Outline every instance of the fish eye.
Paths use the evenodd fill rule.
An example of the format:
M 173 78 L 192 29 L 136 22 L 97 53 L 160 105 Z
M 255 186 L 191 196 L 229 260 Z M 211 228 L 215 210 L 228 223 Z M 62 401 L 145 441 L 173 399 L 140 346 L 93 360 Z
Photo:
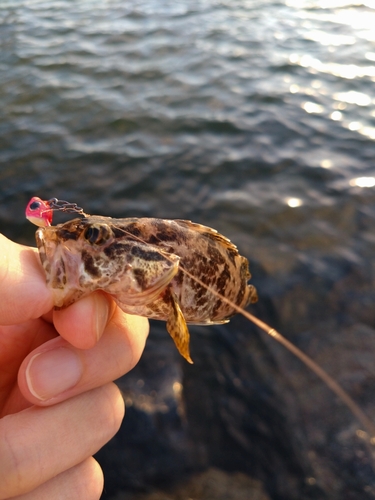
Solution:
M 41 205 L 41 202 L 35 201 L 31 203 L 29 207 L 31 209 L 29 210 L 34 210 L 38 209 Z
M 110 229 L 107 225 L 103 224 L 104 225 L 92 225 L 87 228 L 84 233 L 84 238 L 92 244 L 99 245 L 105 243 L 109 239 L 110 235 Z

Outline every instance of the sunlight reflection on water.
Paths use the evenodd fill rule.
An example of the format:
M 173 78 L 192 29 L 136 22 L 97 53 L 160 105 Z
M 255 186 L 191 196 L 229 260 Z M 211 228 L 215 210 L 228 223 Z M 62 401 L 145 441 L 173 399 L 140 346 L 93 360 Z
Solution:
M 259 290 L 261 313 L 282 325 L 289 335 L 316 349 L 318 339 L 326 339 L 339 350 L 343 340 L 342 321 L 373 325 L 374 311 L 375 131 L 374 65 L 375 11 L 373 1 L 315 0 L 205 0 L 110 0 L 102 3 L 95 0 L 0 0 L 1 43 L 0 94 L 3 116 L 0 125 L 0 231 L 20 242 L 34 244 L 34 230 L 23 218 L 26 202 L 34 195 L 46 199 L 56 197 L 78 203 L 86 212 L 119 217 L 145 216 L 188 219 L 212 226 L 233 240 L 250 260 L 254 283 Z M 353 482 L 352 466 L 342 470 L 342 484 Z M 332 469 L 326 461 L 320 470 L 341 471 L 341 462 L 332 459 Z M 337 322 L 338 329 L 320 325 L 326 319 Z M 180 393 L 179 381 L 172 377 L 174 396 Z M 140 392 L 148 383 L 141 376 L 136 383 Z M 154 403 L 151 397 L 141 402 L 145 411 Z M 358 457 L 349 445 L 344 454 Z M 313 434 L 322 436 L 320 424 Z M 365 480 L 356 490 L 364 492 Z

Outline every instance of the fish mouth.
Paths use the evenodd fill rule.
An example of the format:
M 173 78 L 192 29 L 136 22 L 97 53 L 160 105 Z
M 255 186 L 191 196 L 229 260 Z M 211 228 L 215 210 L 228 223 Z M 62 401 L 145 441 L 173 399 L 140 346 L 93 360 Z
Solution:
M 41 263 L 45 272 L 47 282 L 48 284 L 50 279 L 51 273 L 51 265 L 49 260 L 45 235 L 45 227 L 41 227 L 37 229 L 35 236 L 37 246 Z M 56 247 L 56 243 L 54 246 Z
M 72 254 L 62 245 L 57 240 L 55 228 L 52 226 L 38 228 L 35 235 L 41 263 L 45 273 L 47 285 L 52 292 L 54 306 L 57 308 L 66 307 L 80 298 L 84 292 L 71 285 L 69 278 L 70 261 L 78 258 Z

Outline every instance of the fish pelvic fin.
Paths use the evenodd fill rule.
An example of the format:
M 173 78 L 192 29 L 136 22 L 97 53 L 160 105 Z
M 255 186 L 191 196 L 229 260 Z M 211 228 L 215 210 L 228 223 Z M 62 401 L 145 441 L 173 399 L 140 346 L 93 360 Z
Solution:
M 190 336 L 189 331 L 183 314 L 179 305 L 176 297 L 173 292 L 169 288 L 168 293 L 169 293 L 170 311 L 167 321 L 166 326 L 168 332 L 172 338 L 179 352 L 188 362 L 192 364 L 193 362 L 190 356 L 190 348 L 189 350 Z

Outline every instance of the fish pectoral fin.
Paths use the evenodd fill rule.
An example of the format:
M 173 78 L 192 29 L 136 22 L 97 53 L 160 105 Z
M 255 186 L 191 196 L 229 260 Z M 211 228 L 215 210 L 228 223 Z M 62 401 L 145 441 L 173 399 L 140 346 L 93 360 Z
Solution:
M 179 352 L 189 363 L 193 363 L 193 362 L 190 356 L 189 344 L 190 340 L 190 336 L 188 328 L 184 317 L 177 300 L 177 299 L 171 290 L 170 292 L 170 313 L 168 317 L 166 327 L 168 332 L 172 338 Z

